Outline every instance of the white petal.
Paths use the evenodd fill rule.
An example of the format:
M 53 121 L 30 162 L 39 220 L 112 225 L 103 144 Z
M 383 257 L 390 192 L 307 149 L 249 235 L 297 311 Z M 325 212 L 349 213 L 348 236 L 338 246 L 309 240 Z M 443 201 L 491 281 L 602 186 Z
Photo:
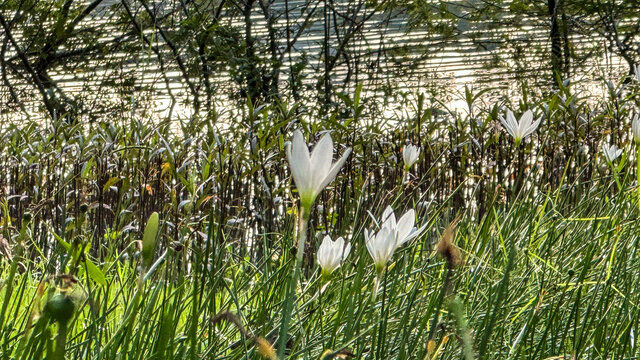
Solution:
M 410 160 L 409 150 L 408 147 L 405 146 L 405 147 L 402 154 L 403 156 L 403 160 L 405 164 L 408 164 Z
M 527 110 L 521 117 L 519 123 L 526 126 L 524 127 L 529 127 L 531 124 L 533 120 L 533 114 L 531 110 Z
M 404 243 L 408 242 L 421 235 L 424 230 L 426 229 L 426 225 L 423 225 L 421 228 L 417 229 L 412 229 L 409 235 L 405 238 Z
M 346 161 L 351 152 L 350 148 L 345 151 L 343 155 L 331 168 L 324 179 L 319 184 L 315 189 L 316 193 L 318 193 L 327 186 L 330 182 L 334 180 L 337 174 L 342 167 Z
M 411 144 L 406 146 L 405 146 L 403 150 L 403 159 L 405 166 L 405 167 L 409 167 L 413 165 L 417 160 L 420 152 L 420 148 Z
M 310 162 L 309 151 L 300 131 L 295 131 L 292 143 L 287 150 L 287 154 L 291 170 L 294 180 L 299 192 L 305 192 L 311 189 L 310 184 Z
M 516 135 L 514 125 L 512 121 L 511 120 L 513 119 L 513 115 L 511 113 L 511 117 L 509 116 L 510 112 L 511 111 L 507 110 L 507 117 L 506 121 L 502 116 L 500 116 L 500 120 L 503 126 L 507 132 L 509 134 L 513 137 L 517 136 Z
M 374 261 L 375 263 L 376 261 L 376 255 L 374 246 L 373 248 L 373 243 L 375 239 L 375 236 L 371 238 L 369 233 L 365 228 L 365 244 L 370 255 Z
M 322 244 L 321 242 L 320 248 L 326 248 L 328 249 L 332 247 L 333 243 L 329 235 L 326 235 L 323 239 Z
M 349 243 L 347 243 L 345 247 L 341 257 L 342 259 L 343 262 L 349 254 L 351 249 L 351 244 Z
M 510 126 L 513 131 L 517 130 L 518 123 L 513 112 L 507 108 L 506 121 Z
M 372 245 L 373 249 L 375 253 L 375 257 L 374 258 L 377 263 L 381 263 L 386 262 L 388 258 L 386 245 L 388 236 L 388 228 L 383 228 L 375 236 L 375 240 Z
M 397 237 L 396 239 L 398 247 L 405 243 L 407 237 L 411 232 L 412 229 L 415 222 L 415 211 L 412 209 L 410 209 L 399 219 L 397 224 L 396 231 Z
M 396 218 L 392 208 L 388 205 L 385 209 L 382 215 L 381 222 L 381 227 L 387 227 L 392 228 L 392 229 L 396 227 Z
M 396 237 L 394 232 L 390 231 L 384 233 L 383 241 L 384 249 L 384 259 L 387 261 L 392 257 L 393 253 L 396 248 Z
M 540 118 L 538 119 L 526 129 L 524 134 L 523 137 L 526 137 L 530 135 L 537 130 L 541 122 L 542 118 Z
M 324 268 L 327 264 L 329 260 L 329 254 L 331 247 L 331 240 L 329 236 L 325 236 L 318 250 L 317 257 L 319 265 Z
M 334 269 L 338 267 L 340 263 L 340 254 L 341 250 L 338 250 L 335 246 L 331 248 L 331 250 L 329 260 L 330 265 L 332 269 Z
M 313 182 L 313 188 L 317 190 L 321 183 L 326 177 L 330 169 L 333 155 L 333 143 L 330 134 L 326 133 L 315 146 L 310 158 L 311 168 L 311 179 Z

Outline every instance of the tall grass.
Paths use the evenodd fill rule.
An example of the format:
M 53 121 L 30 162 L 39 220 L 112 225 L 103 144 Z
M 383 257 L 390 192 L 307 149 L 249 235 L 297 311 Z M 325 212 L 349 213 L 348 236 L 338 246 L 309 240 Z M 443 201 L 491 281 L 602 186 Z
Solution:
M 496 121 L 503 108 L 482 108 L 468 91 L 468 112 L 455 112 L 417 100 L 415 117 L 395 119 L 385 127 L 360 124 L 358 99 L 351 99 L 334 115 L 315 122 L 316 115 L 275 106 L 247 107 L 247 118 L 222 130 L 213 118 L 175 123 L 153 123 L 134 118 L 74 126 L 60 121 L 4 127 L 0 133 L 0 251 L 0 356 L 4 359 L 123 359 L 202 358 L 227 359 L 275 357 L 278 351 L 288 358 L 447 359 L 635 358 L 640 355 L 635 339 L 638 328 L 638 204 L 631 144 L 621 158 L 608 165 L 598 153 L 603 142 L 625 145 L 629 138 L 629 118 L 636 100 L 632 87 L 601 101 L 579 98 L 568 87 L 550 98 L 508 105 L 518 112 L 530 108 L 544 120 L 536 135 L 517 150 Z M 296 257 L 295 231 L 298 199 L 283 152 L 295 128 L 302 128 L 313 143 L 316 135 L 329 129 L 340 154 L 348 146 L 354 151 L 336 180 L 322 192 L 311 210 L 300 280 L 295 290 L 287 338 L 278 342 L 283 307 Z M 376 273 L 364 243 L 363 230 L 374 228 L 387 204 L 398 212 L 415 207 L 418 225 L 428 225 L 423 235 L 399 249 L 388 265 L 373 296 Z M 327 282 L 315 264 L 315 252 L 324 233 L 351 241 L 352 253 Z M 421 158 L 408 174 L 403 171 L 401 151 L 407 140 L 421 147 Z M 460 254 L 455 262 L 444 248 Z

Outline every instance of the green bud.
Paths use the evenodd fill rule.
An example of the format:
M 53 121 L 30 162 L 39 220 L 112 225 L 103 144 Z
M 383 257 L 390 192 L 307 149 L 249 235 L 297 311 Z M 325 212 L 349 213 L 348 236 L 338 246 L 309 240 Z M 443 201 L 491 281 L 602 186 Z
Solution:
M 56 294 L 48 301 L 45 307 L 44 312 L 50 316 L 56 321 L 62 324 L 66 324 L 70 320 L 73 315 L 75 309 L 75 305 L 71 299 L 67 296 L 62 294 Z
M 30 212 L 25 212 L 23 215 L 22 220 L 23 218 L 23 222 L 29 223 L 32 219 L 32 216 Z

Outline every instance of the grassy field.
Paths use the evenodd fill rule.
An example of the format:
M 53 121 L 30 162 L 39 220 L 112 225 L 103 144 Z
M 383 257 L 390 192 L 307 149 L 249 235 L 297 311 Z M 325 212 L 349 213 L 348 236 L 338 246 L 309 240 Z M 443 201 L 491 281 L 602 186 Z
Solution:
M 133 118 L 107 123 L 72 125 L 54 121 L 8 126 L 0 131 L 0 359 L 467 359 L 638 359 L 640 250 L 638 246 L 640 190 L 636 186 L 637 148 L 630 130 L 635 97 L 615 94 L 593 105 L 564 89 L 565 93 L 527 103 L 474 110 L 475 95 L 469 93 L 467 113 L 441 111 L 417 102 L 417 116 L 372 124 L 360 119 L 358 97 L 345 102 L 343 111 L 316 121 L 287 106 L 247 108 L 245 120 L 221 131 L 213 118 L 182 123 L 152 123 Z M 344 238 L 351 248 L 333 271 L 321 271 L 316 255 L 325 235 Z M 518 141 L 500 121 L 508 106 L 519 120 L 528 108 L 542 123 Z M 337 176 L 320 185 L 320 151 L 323 134 L 333 139 L 333 162 L 344 156 Z M 375 246 L 387 246 L 385 229 L 401 231 L 410 217 L 418 233 L 401 245 L 397 241 L 374 263 Z M 311 167 L 302 166 L 295 129 L 312 150 Z M 405 167 L 403 151 L 412 143 L 420 149 L 416 163 Z M 398 223 L 388 224 L 387 205 L 393 209 Z

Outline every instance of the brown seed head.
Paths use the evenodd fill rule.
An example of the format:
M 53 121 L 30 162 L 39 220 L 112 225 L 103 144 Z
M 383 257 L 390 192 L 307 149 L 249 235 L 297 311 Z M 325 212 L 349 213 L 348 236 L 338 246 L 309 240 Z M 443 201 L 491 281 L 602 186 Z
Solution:
M 273 347 L 265 338 L 261 337 L 257 337 L 255 340 L 257 346 L 257 350 L 260 355 L 271 360 L 275 360 L 278 359 L 275 349 Z
M 436 252 L 446 260 L 448 267 L 452 268 L 458 266 L 461 262 L 461 258 L 460 251 L 454 243 L 455 237 L 456 226 L 461 217 L 459 217 L 451 223 L 444 231 L 442 236 L 440 240 L 437 244 L 435 248 Z

